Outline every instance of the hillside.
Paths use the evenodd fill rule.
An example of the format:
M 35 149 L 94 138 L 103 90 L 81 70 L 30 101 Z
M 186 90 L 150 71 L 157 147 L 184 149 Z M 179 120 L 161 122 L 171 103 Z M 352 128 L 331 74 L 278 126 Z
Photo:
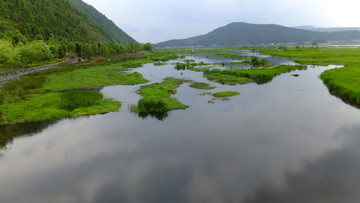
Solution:
M 172 47 L 195 46 L 235 46 L 258 45 L 276 44 L 293 43 L 318 42 L 325 42 L 331 40 L 349 40 L 360 39 L 360 31 L 349 31 L 329 33 L 325 32 L 318 32 L 301 29 L 291 28 L 273 24 L 259 24 L 237 23 L 231 23 L 231 24 L 218 28 L 207 34 L 180 40 L 172 40 L 156 44 L 157 47 Z
M 11 39 L 16 43 L 19 41 L 26 40 L 42 39 L 47 40 L 52 39 L 69 41 L 92 42 L 102 42 L 106 41 L 125 42 L 130 42 L 134 41 L 125 34 L 123 38 L 117 36 L 121 31 L 116 32 L 114 27 L 109 26 L 112 22 L 94 9 L 90 9 L 85 6 L 81 6 L 83 4 L 77 0 L 71 0 L 72 4 L 67 0 L 38 0 L 34 1 L 26 0 L 12 0 L 10 1 L 0 0 L 0 38 Z M 75 4 L 80 6 L 75 9 Z
M 360 31 L 360 27 L 322 27 L 306 26 L 296 26 L 292 28 L 308 30 L 312 31 L 325 32 L 335 32 L 352 31 Z
M 85 13 L 88 17 L 90 19 L 96 23 L 106 34 L 112 41 L 122 43 L 129 44 L 127 43 L 135 42 L 135 40 L 122 30 L 114 24 L 114 22 L 110 20 L 104 15 L 98 11 L 92 6 L 86 3 L 81 0 L 70 0 L 68 1 L 81 11 Z

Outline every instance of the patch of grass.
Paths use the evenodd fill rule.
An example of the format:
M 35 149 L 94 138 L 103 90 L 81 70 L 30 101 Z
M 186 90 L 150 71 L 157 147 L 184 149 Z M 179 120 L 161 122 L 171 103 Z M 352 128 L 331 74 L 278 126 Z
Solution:
M 20 123 L 36 121 L 42 121 L 58 119 L 66 117 L 76 117 L 88 115 L 91 115 L 113 111 L 117 111 L 121 106 L 120 102 L 115 101 L 111 99 L 98 99 L 99 96 L 95 96 L 97 97 L 95 102 L 91 102 L 90 99 L 80 99 L 84 101 L 76 106 L 72 106 L 64 105 L 64 96 L 69 100 L 76 98 L 81 98 L 82 96 L 77 95 L 76 91 L 68 94 L 66 93 L 51 93 L 47 94 L 33 95 L 29 98 L 20 102 L 0 105 L 0 107 L 3 116 L 3 120 L 0 124 L 5 124 Z M 84 95 L 88 93 L 86 93 L 79 93 Z
M 148 116 L 154 117 L 162 121 L 167 116 L 167 112 L 169 111 L 188 108 L 189 107 L 183 104 L 175 98 L 172 98 L 171 95 L 175 94 L 177 89 L 184 81 L 171 78 L 167 78 L 161 83 L 156 83 L 148 85 L 142 86 L 138 91 L 139 94 L 143 96 L 143 98 L 139 100 L 137 105 L 130 106 L 131 111 L 138 114 L 140 117 L 145 118 Z
M 0 91 L 0 104 L 13 103 L 21 101 L 27 98 L 29 93 L 30 92 L 35 89 L 41 87 L 43 83 L 47 80 L 46 76 L 42 75 L 36 75 L 32 76 L 22 76 L 21 78 L 8 81 L 3 87 Z
M 0 65 L 0 73 L 3 73 L 12 71 L 19 70 L 19 68 L 5 67 L 1 67 Z
M 294 47 L 288 47 L 285 51 L 279 52 L 273 48 L 268 47 L 266 48 L 256 48 L 262 52 L 268 54 L 296 59 L 295 61 L 302 64 L 319 65 L 344 65 L 344 68 L 339 68 L 326 71 L 321 74 L 321 78 L 332 94 L 340 98 L 344 101 L 355 106 L 360 107 L 360 59 L 359 61 L 360 52 L 360 48 L 322 48 L 302 47 L 301 49 Z
M 142 98 L 138 101 L 137 110 L 139 112 L 163 112 L 167 111 L 165 102 L 162 98 L 154 97 L 144 97 L 146 98 Z
M 201 89 L 208 90 L 215 89 L 215 87 L 208 85 L 210 84 L 205 83 L 201 83 L 195 82 L 197 83 L 193 83 L 189 86 L 196 89 Z
M 36 92 L 40 92 L 59 91 L 71 89 L 87 88 L 92 87 L 98 87 L 110 85 L 131 85 L 140 84 L 148 82 L 140 73 L 124 73 L 125 69 L 122 67 L 123 63 L 118 64 L 114 64 L 106 66 L 97 66 L 89 68 L 81 69 L 77 69 L 69 71 L 63 72 L 57 72 L 48 76 L 48 80 Z M 128 63 L 126 66 L 130 66 Z
M 102 99 L 102 94 L 86 91 L 75 91 L 65 92 L 74 89 L 80 89 L 117 84 L 131 85 L 143 83 L 147 82 L 140 73 L 124 73 L 130 67 L 139 67 L 143 63 L 152 61 L 136 54 L 128 55 L 115 56 L 110 59 L 72 64 L 42 71 L 23 76 L 18 79 L 7 82 L 0 91 L 0 108 L 2 113 L 0 117 L 0 124 L 19 123 L 35 121 L 41 121 L 57 119 L 65 117 L 75 117 L 109 112 L 118 110 L 121 104 L 119 102 L 109 99 Z M 66 91 L 63 93 L 55 93 L 53 92 Z M 130 62 L 126 61 L 134 60 Z M 111 63 L 118 62 L 114 64 Z
M 211 94 L 215 97 L 220 98 L 224 98 L 233 96 L 240 95 L 240 93 L 233 91 L 225 91 L 223 92 L 217 92 L 213 94 Z
M 299 65 L 295 66 L 285 65 L 281 65 L 273 68 L 250 69 L 227 70 L 217 70 L 219 69 L 211 70 L 201 70 L 204 72 L 204 76 L 208 79 L 222 84 L 227 84 L 232 85 L 249 83 L 252 82 L 263 83 L 271 81 L 274 77 L 283 73 L 289 72 L 295 70 L 300 70 L 305 69 L 308 67 Z
M 156 83 L 148 85 L 142 86 L 140 90 L 138 91 L 141 96 L 146 97 L 154 97 L 163 98 L 170 97 L 171 95 L 176 93 L 176 90 L 184 81 L 172 78 L 167 78 L 161 83 Z
M 244 84 L 254 82 L 254 80 L 246 77 L 242 77 L 231 75 L 224 74 L 212 72 L 205 72 L 204 75 L 208 80 L 212 81 L 225 85 L 231 85 Z
M 60 106 L 61 108 L 70 111 L 72 111 L 77 108 L 84 107 L 93 106 L 100 102 L 103 98 L 103 96 L 101 93 L 94 91 L 78 90 L 74 90 L 72 91 L 68 91 L 61 94 L 60 99 L 61 97 Z
M 346 102 L 354 105 L 360 107 L 360 66 L 348 66 L 344 68 L 338 68 L 326 71 L 320 76 L 324 83 L 328 88 L 331 93 L 340 97 Z

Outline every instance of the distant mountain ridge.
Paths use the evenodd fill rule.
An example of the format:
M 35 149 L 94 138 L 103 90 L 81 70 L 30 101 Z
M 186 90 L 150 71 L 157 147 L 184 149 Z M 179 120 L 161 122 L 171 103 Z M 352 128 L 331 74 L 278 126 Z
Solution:
M 311 31 L 326 32 L 334 32 L 351 31 L 360 31 L 360 27 L 318 27 L 308 25 L 304 26 L 298 26 L 292 27 L 298 29 L 302 29 Z
M 0 0 L 0 38 L 13 40 L 15 44 L 19 41 L 24 41 L 25 38 L 30 41 L 37 39 L 41 39 L 45 40 L 56 39 L 62 41 L 97 42 L 115 42 L 130 43 L 135 41 L 112 22 L 91 6 L 86 4 L 80 0 Z
M 345 40 L 355 40 L 360 39 L 360 31 L 345 31 L 328 33 L 330 32 L 318 32 L 301 29 L 292 28 L 274 24 L 252 24 L 241 22 L 236 22 L 216 29 L 206 34 L 185 39 L 172 40 L 156 44 L 156 47 L 177 47 L 200 46 L 230 46 L 265 45 L 274 44 L 297 43 L 317 42 L 318 43 L 332 40 L 336 41 Z

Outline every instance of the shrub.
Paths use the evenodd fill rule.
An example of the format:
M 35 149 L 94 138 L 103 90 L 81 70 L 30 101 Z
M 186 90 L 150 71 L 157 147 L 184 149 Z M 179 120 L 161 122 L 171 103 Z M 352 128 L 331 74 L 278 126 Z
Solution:
M 161 98 L 149 97 L 145 97 L 147 98 L 143 98 L 138 101 L 138 105 L 137 108 L 138 112 L 166 112 L 166 104 Z
M 97 103 L 103 99 L 103 95 L 100 93 L 95 91 L 79 90 L 74 90 L 63 93 L 62 92 L 60 104 L 60 108 L 70 111 L 73 111 L 74 109 L 96 105 Z

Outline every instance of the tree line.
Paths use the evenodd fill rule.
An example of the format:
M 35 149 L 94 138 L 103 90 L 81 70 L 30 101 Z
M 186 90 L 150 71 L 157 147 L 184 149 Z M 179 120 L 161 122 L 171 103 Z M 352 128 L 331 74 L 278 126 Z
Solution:
M 111 42 L 58 42 L 54 40 L 45 41 L 43 40 L 34 40 L 30 42 L 24 41 L 20 41 L 17 43 L 10 39 L 0 39 L 0 67 L 13 66 L 30 66 L 35 63 L 43 61 L 49 61 L 56 58 L 65 58 L 71 55 L 75 55 L 86 59 L 95 56 L 104 56 L 138 52 L 143 50 L 150 51 L 154 48 L 151 43 L 142 44 L 134 42 L 127 44 Z

